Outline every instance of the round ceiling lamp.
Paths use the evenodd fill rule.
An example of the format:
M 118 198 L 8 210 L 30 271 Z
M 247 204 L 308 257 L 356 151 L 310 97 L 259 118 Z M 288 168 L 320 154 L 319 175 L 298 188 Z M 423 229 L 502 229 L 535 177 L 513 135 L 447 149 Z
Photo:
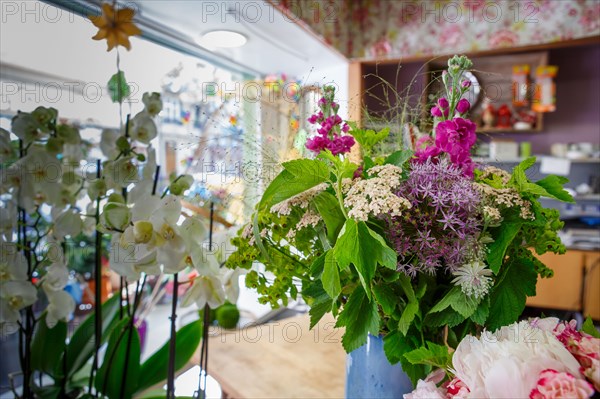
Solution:
M 247 40 L 246 36 L 240 33 L 232 31 L 226 30 L 215 30 L 203 33 L 197 41 L 197 43 L 205 47 L 212 48 L 235 48 L 240 47 L 246 44 Z

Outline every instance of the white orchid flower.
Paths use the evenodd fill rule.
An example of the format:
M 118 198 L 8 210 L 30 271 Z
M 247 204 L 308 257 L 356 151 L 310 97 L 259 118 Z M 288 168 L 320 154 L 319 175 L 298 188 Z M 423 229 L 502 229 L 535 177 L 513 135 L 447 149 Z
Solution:
M 7 130 L 0 128 L 0 163 L 4 163 L 9 161 L 15 158 L 15 151 L 11 143 L 10 134 Z
M 82 226 L 82 231 L 85 235 L 90 236 L 93 234 L 96 228 L 96 221 L 94 216 L 96 212 L 95 202 L 90 202 L 86 207 L 86 215 L 83 219 Z
M 64 262 L 56 261 L 46 268 L 46 273 L 42 279 L 43 288 L 46 292 L 59 291 L 63 290 L 67 284 L 69 279 L 69 271 Z
M 212 276 L 198 276 L 192 281 L 191 285 L 183 296 L 181 306 L 186 307 L 194 303 L 200 308 L 202 308 L 207 304 L 214 309 L 225 303 L 225 292 L 221 280 L 216 276 Z
M 103 154 L 107 159 L 112 160 L 118 156 L 120 152 L 116 144 L 117 139 L 122 136 L 121 133 L 113 129 L 104 129 L 101 134 L 100 145 L 100 149 Z
M 177 224 L 181 216 L 181 205 L 180 201 L 177 197 L 169 195 L 162 199 L 157 210 L 151 215 L 149 220 L 152 224 L 156 234 L 157 262 L 164 265 L 166 272 L 177 272 L 181 270 L 182 261 L 185 257 L 187 252 L 185 242 L 179 231 L 180 229 Z
M 156 250 L 153 245 L 143 244 L 136 244 L 132 236 L 133 232 L 128 229 L 126 234 L 113 234 L 111 239 L 110 260 L 110 265 L 111 269 L 120 275 L 130 280 L 136 280 L 140 278 L 142 272 L 151 275 L 159 275 L 161 271 L 156 259 Z
M 55 327 L 58 321 L 68 321 L 69 314 L 72 314 L 75 308 L 75 301 L 67 292 L 62 290 L 58 291 L 51 291 L 45 290 L 49 303 L 47 308 L 46 321 L 47 326 L 51 329 Z
M 4 236 L 10 238 L 17 227 L 17 208 L 14 202 L 10 201 L 3 201 L 2 203 L 4 206 L 0 208 L 0 236 Z
M 138 167 L 134 162 L 132 156 L 127 156 L 114 161 L 107 161 L 104 165 L 104 174 L 107 186 L 111 188 L 121 188 L 126 187 L 132 183 L 136 183 L 140 180 L 138 174 Z
M 33 115 L 28 113 L 19 112 L 12 120 L 11 129 L 13 133 L 27 145 L 36 140 L 42 139 L 48 135 L 44 130 L 43 127 Z
M 158 115 L 162 109 L 163 106 L 160 93 L 155 92 L 149 93 L 147 92 L 143 94 L 142 101 L 145 107 L 145 111 L 152 116 Z
M 132 120 L 130 132 L 130 136 L 132 140 L 138 141 L 144 144 L 148 144 L 157 136 L 158 132 L 157 127 L 152 117 L 148 112 L 142 111 L 135 116 Z
M 5 323 L 14 323 L 20 320 L 20 316 L 19 311 L 24 308 L 33 304 L 37 299 L 37 288 L 29 281 L 8 281 L 2 285 L 2 289 L 0 291 L 0 324 Z
M 21 168 L 21 185 L 24 189 L 29 183 L 33 185 L 33 193 L 32 197 L 36 204 L 40 205 L 43 203 L 52 204 L 57 204 L 62 188 L 61 180 L 63 171 L 62 164 L 56 157 L 51 155 L 41 145 L 34 145 L 29 148 L 26 156 L 15 163 Z
M 8 243 L 3 240 L 0 240 L 0 284 L 2 284 L 11 281 L 23 281 L 27 280 L 27 262 L 22 252 L 16 252 L 16 246 L 12 243 Z
M 63 240 L 65 236 L 75 237 L 81 232 L 83 227 L 83 223 L 77 210 L 72 208 L 62 212 L 54 218 L 54 234 L 58 239 Z
M 108 232 L 113 231 L 124 231 L 131 221 L 131 214 L 130 210 L 126 204 L 118 202 L 108 202 L 104 207 L 100 217 L 100 227 Z
M 239 297 L 240 289 L 240 284 L 239 277 L 249 272 L 245 269 L 237 268 L 233 270 L 226 268 L 222 268 L 223 272 L 222 280 L 224 285 L 225 292 L 227 300 L 232 303 L 236 303 Z

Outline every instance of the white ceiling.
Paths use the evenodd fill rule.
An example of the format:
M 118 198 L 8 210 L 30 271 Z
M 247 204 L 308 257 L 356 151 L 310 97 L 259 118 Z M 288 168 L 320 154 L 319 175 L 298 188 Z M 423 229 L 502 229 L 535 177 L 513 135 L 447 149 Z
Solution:
M 266 1 L 226 1 L 154 0 L 148 1 L 127 2 L 130 7 L 134 3 L 141 19 L 158 23 L 171 29 L 192 40 L 206 32 L 218 29 L 226 29 L 244 34 L 248 39 L 247 44 L 240 48 L 215 50 L 216 53 L 244 65 L 263 74 L 283 71 L 293 76 L 302 77 L 307 75 L 312 67 L 317 70 L 330 68 L 347 62 L 343 56 L 325 45 L 312 34 L 302 28 L 290 18 L 286 17 Z

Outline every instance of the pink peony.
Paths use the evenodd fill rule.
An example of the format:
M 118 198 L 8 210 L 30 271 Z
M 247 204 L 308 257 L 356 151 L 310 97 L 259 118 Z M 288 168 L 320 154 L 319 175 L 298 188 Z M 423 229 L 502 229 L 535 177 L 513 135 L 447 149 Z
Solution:
M 437 387 L 435 383 L 431 381 L 427 381 L 419 380 L 417 386 L 415 390 L 408 394 L 404 394 L 403 397 L 405 399 L 446 399 L 446 396 L 445 392 Z
M 447 391 L 447 397 L 454 399 L 464 398 L 468 398 L 470 391 L 464 382 L 459 379 L 455 377 L 454 379 L 447 383 L 446 387 Z
M 535 388 L 530 392 L 529 399 L 543 399 L 566 398 L 590 398 L 594 393 L 592 386 L 587 381 L 575 377 L 571 374 L 567 372 L 561 372 L 551 369 L 546 369 L 541 372 Z

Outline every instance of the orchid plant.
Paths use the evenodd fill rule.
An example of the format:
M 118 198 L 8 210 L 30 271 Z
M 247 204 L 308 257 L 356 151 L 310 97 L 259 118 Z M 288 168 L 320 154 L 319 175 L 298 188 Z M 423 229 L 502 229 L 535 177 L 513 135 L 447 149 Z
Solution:
M 233 241 L 238 251 L 229 258 L 228 266 L 252 269 L 246 276 L 246 286 L 257 289 L 261 301 L 276 306 L 285 305 L 290 297 L 302 296 L 310 306 L 311 327 L 330 311 L 335 316 L 338 327 L 346 327 L 341 343 L 348 353 L 366 343 L 368 334 L 382 335 L 386 354 L 391 363 L 399 363 L 414 382 L 424 377 L 436 366 L 445 367 L 452 349 L 469 333 L 475 334 L 485 328 L 493 330 L 515 322 L 524 310 L 526 297 L 535 295 L 537 276 L 549 277 L 553 274 L 533 253 L 565 253 L 557 233 L 562 226 L 557 210 L 544 208 L 538 199 L 543 196 L 571 202 L 573 198 L 561 187 L 567 180 L 553 175 L 533 183 L 526 175 L 526 170 L 535 163 L 535 158 L 526 159 L 510 173 L 493 167 L 475 164 L 469 155 L 476 138 L 476 125 L 465 116 L 470 105 L 462 98 L 469 84 L 461 75 L 473 65 L 468 58 L 455 56 L 449 60 L 443 79 L 446 92 L 431 111 L 436 120 L 432 134 L 420 140 L 416 149 L 401 149 L 387 156 L 374 158 L 364 154 L 360 165 L 350 162 L 348 155 L 354 136 L 366 154 L 388 133 L 358 129 L 354 123 L 337 120 L 332 88 L 325 89 L 319 112 L 308 120 L 321 125 L 317 135 L 306 143 L 316 155 L 316 159 L 299 159 L 283 163 L 283 170 L 266 189 L 251 221 Z M 254 262 L 262 263 L 267 273 L 253 269 Z
M 176 369 L 183 367 L 198 346 L 202 333 L 202 320 L 195 321 L 175 331 L 176 308 L 173 307 L 171 340 L 144 362 L 140 361 L 140 339 L 137 328 L 140 304 L 148 276 L 167 276 L 177 282 L 178 273 L 190 271 L 188 280 L 179 283 L 186 288 L 182 304 L 216 308 L 227 300 L 235 304 L 239 292 L 238 277 L 241 271 L 220 268 L 228 254 L 221 249 L 226 237 L 212 234 L 205 220 L 183 211 L 182 202 L 194 182 L 191 175 L 172 176 L 164 189 L 160 190 L 160 175 L 152 142 L 158 133 L 155 119 L 162 109 L 160 93 L 144 93 L 142 99 L 144 108 L 118 129 L 105 129 L 101 135 L 99 146 L 105 159 L 89 164 L 85 158 L 83 141 L 77 127 L 61 120 L 56 109 L 39 107 L 30 113 L 20 112 L 13 118 L 10 132 L 0 128 L 0 328 L 3 334 L 18 333 L 20 338 L 19 354 L 23 379 L 22 393 L 12 386 L 15 397 L 112 397 L 128 398 L 170 377 L 171 386 Z M 100 303 L 100 284 L 96 284 L 96 309 L 69 337 L 67 325 L 75 309 L 75 301 L 65 289 L 72 275 L 65 253 L 68 240 L 82 233 L 95 237 L 95 277 L 100 280 L 100 261 L 103 252 L 102 239 L 108 235 L 110 239 L 109 269 L 121 276 L 121 289 L 104 304 Z M 101 31 L 94 39 L 107 39 L 109 48 L 124 46 L 129 49 L 128 36 L 141 33 L 132 22 L 133 9 L 116 10 L 109 4 L 104 4 L 102 17 L 91 18 Z M 114 98 L 120 105 L 127 96 L 120 79 Z M 172 301 L 177 304 L 176 293 Z

